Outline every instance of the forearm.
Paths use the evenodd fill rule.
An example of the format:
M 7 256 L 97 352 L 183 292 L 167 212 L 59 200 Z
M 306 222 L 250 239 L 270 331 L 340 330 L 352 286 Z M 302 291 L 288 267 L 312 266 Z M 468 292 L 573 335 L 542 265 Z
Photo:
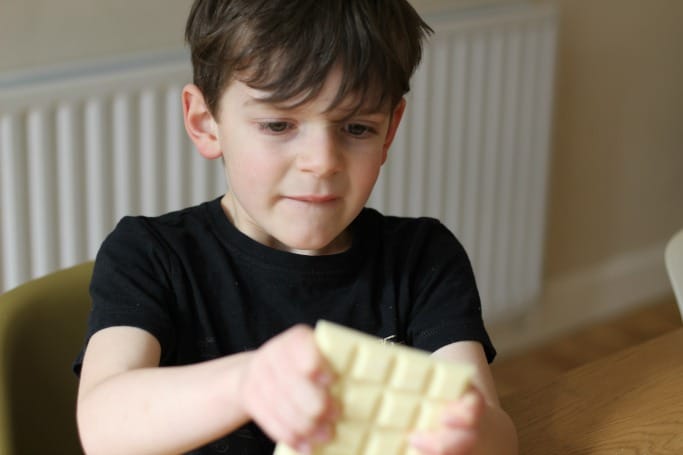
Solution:
M 78 426 L 84 448 L 89 455 L 110 453 L 167 454 L 184 452 L 207 443 L 228 433 L 250 420 L 243 408 L 240 397 L 240 381 L 244 366 L 252 354 L 245 353 L 199 364 L 180 367 L 136 369 L 110 377 L 86 391 L 80 391 L 78 405 Z
M 516 429 L 510 417 L 501 408 L 496 406 L 486 405 L 484 409 L 484 413 L 481 420 L 479 441 L 474 451 L 473 455 L 518 455 L 518 445 Z

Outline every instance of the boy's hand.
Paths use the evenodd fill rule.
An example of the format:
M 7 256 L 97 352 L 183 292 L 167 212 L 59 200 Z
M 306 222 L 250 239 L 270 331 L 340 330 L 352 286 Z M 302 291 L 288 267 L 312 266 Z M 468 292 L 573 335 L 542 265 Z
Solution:
M 329 387 L 334 379 L 332 371 L 317 348 L 312 329 L 306 326 L 298 325 L 271 339 L 256 351 L 246 367 L 242 383 L 242 399 L 245 410 L 272 440 L 282 442 L 303 453 L 309 453 L 314 444 L 327 441 L 332 437 L 333 425 L 338 413 L 336 406 L 329 393 Z
M 470 454 L 476 446 L 479 434 L 480 423 L 484 410 L 485 402 L 481 393 L 474 388 L 470 388 L 461 398 L 449 404 L 444 410 L 439 428 L 432 431 L 416 432 L 411 435 L 410 439 L 411 445 L 425 455 L 463 455 Z

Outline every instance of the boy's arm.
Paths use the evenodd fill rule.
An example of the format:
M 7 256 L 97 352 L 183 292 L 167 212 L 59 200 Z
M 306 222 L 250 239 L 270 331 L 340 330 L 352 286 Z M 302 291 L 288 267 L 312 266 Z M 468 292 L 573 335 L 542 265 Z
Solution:
M 185 452 L 206 444 L 235 430 L 251 419 L 256 420 L 270 437 L 297 446 L 309 445 L 321 428 L 327 426 L 333 417 L 325 386 L 320 380 L 329 370 L 315 347 L 311 329 L 304 327 L 295 327 L 274 338 L 258 350 L 226 357 L 189 366 L 158 368 L 161 347 L 155 337 L 143 330 L 130 327 L 114 327 L 98 331 L 89 341 L 82 368 L 77 407 L 78 426 L 84 448 L 87 454 L 124 453 L 166 454 Z M 287 413 L 296 413 L 309 418 L 288 419 Z
M 481 344 L 477 342 L 466 341 L 448 344 L 434 352 L 433 356 L 443 360 L 475 365 L 475 373 L 472 379 L 473 387 L 459 400 L 450 405 L 444 415 L 444 422 L 441 428 L 428 434 L 422 434 L 413 440 L 423 453 L 436 455 L 459 454 L 483 455 L 487 454 L 504 455 L 516 455 L 518 451 L 517 435 L 513 422 L 501 407 L 492 375 Z
M 80 435 L 86 453 L 177 453 L 186 451 L 220 436 L 224 433 L 243 424 L 247 419 L 236 396 L 228 392 L 238 389 L 240 366 L 246 362 L 250 354 L 235 356 L 195 366 L 166 368 L 159 368 L 160 346 L 155 337 L 143 330 L 130 327 L 113 327 L 98 332 L 90 339 L 84 359 L 79 387 L 77 414 Z

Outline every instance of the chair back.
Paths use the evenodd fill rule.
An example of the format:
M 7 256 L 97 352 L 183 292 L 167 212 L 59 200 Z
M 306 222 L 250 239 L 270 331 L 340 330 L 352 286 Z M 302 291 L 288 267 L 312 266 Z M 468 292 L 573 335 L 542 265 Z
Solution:
M 88 262 L 28 282 L 0 296 L 0 454 L 10 455 L 47 453 L 82 454 L 77 432 L 75 414 L 77 379 L 70 368 L 83 343 L 90 303 L 88 290 L 93 264 Z
M 665 261 L 667 270 L 682 318 L 683 318 L 683 229 L 673 236 L 666 246 L 665 253 Z

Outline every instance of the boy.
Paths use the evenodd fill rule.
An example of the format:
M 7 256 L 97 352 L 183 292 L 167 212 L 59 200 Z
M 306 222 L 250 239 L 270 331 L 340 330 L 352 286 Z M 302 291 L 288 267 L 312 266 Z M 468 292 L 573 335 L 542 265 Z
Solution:
M 426 454 L 517 453 L 513 424 L 499 406 L 488 365 L 495 353 L 483 326 L 477 292 L 467 256 L 453 236 L 436 220 L 386 217 L 364 208 L 402 117 L 409 80 L 420 59 L 422 39 L 429 29 L 405 0 L 195 0 L 185 34 L 192 50 L 195 83 L 184 88 L 182 98 L 187 133 L 205 159 L 222 158 L 230 190 L 220 199 L 157 218 L 124 218 L 100 248 L 91 285 L 93 305 L 85 354 L 74 365 L 80 376 L 77 423 L 87 453 L 145 454 L 158 453 L 271 453 L 277 440 L 304 452 L 329 439 L 339 410 L 328 394 L 333 375 L 314 343 L 310 325 L 323 318 L 429 351 L 446 360 L 471 362 L 477 371 L 472 390 L 448 407 L 441 426 L 433 432 L 411 435 L 411 444 Z

